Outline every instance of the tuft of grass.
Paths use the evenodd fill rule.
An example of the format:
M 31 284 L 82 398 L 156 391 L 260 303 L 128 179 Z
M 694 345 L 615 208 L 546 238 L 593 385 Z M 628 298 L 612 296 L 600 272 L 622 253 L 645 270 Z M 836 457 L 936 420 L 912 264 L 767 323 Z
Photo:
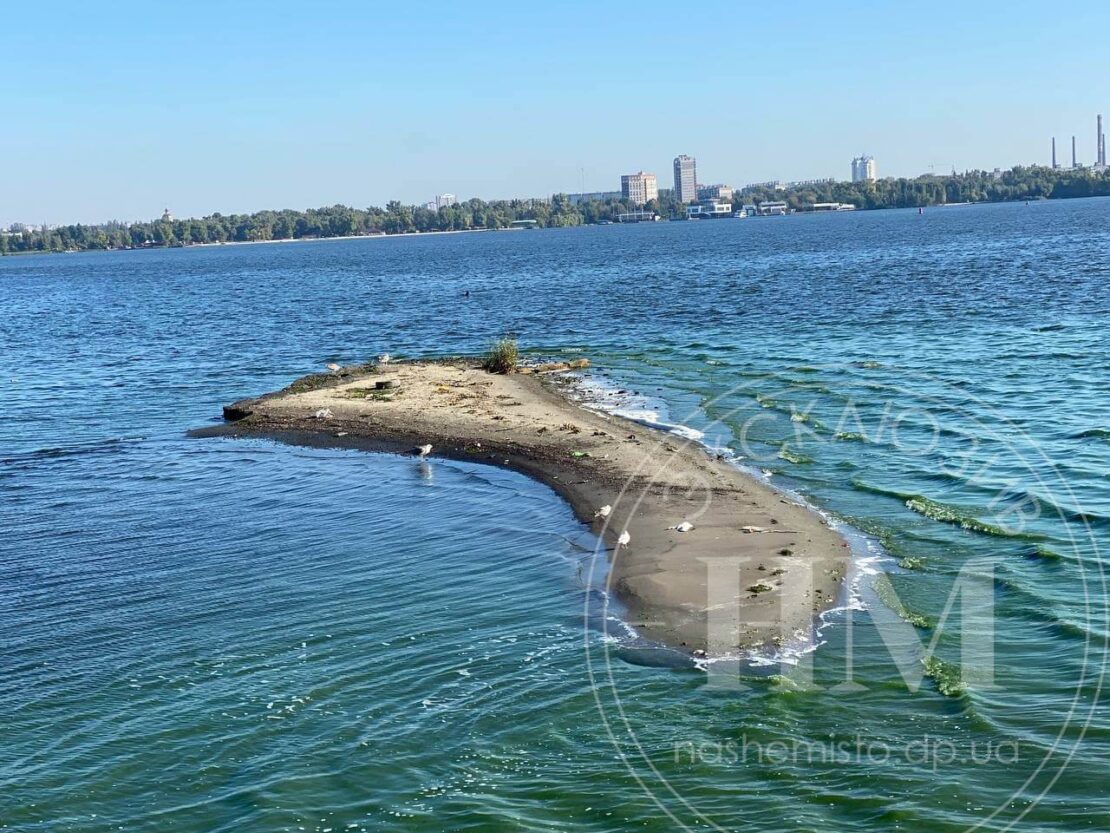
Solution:
M 347 398 L 354 399 L 365 399 L 388 402 L 393 401 L 393 397 L 402 391 L 398 388 L 385 389 L 381 390 L 374 388 L 350 388 L 346 393 Z
M 486 354 L 482 365 L 485 370 L 495 373 L 506 374 L 514 372 L 517 368 L 519 360 L 519 352 L 517 342 L 514 338 L 506 336 L 493 343 Z

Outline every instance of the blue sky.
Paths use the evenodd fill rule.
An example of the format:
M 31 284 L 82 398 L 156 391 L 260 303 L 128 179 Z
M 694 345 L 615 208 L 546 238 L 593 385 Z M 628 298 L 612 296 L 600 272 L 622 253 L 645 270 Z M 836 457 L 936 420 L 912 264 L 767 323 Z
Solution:
M 5 116 L 0 134 L 0 223 L 148 219 L 168 206 L 179 216 L 326 205 L 424 201 L 441 192 L 490 198 L 618 188 L 620 173 L 648 169 L 669 184 L 671 159 L 680 152 L 696 156 L 700 182 L 744 183 L 772 179 L 847 178 L 852 155 L 872 153 L 883 176 L 1047 161 L 1053 133 L 1065 154 L 1077 133 L 1082 160 L 1093 161 L 1095 113 L 1110 115 L 1108 2 L 835 2 L 530 2 L 288 2 L 92 3 L 11 4 L 2 14 L 0 61 Z

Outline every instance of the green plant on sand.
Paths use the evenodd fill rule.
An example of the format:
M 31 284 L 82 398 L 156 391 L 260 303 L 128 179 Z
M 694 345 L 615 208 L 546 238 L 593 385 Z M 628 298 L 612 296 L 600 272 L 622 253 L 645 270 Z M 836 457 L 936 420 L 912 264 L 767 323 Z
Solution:
M 489 349 L 482 363 L 482 367 L 489 372 L 504 374 L 510 373 L 517 369 L 519 357 L 517 342 L 514 338 L 506 336 L 494 342 Z

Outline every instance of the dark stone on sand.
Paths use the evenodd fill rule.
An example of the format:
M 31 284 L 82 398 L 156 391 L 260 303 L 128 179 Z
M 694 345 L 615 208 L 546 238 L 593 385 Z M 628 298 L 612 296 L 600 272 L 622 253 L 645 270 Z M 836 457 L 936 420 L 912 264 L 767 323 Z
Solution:
M 247 418 L 252 414 L 255 403 L 255 399 L 244 399 L 228 405 L 223 406 L 223 415 L 224 419 L 230 422 L 235 422 Z

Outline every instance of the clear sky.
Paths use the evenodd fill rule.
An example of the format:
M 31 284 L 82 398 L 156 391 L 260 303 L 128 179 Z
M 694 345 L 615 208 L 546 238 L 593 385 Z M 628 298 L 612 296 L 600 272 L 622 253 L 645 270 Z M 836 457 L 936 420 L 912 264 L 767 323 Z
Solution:
M 881 176 L 1047 162 L 1053 133 L 1065 157 L 1077 133 L 1082 161 L 1093 162 L 1096 112 L 1110 113 L 1110 4 L 1102 0 L 970 0 L 917 3 L 851 0 L 613 2 L 566 0 L 385 3 L 380 0 L 248 0 L 136 3 L 57 0 L 6 4 L 0 16 L 0 65 L 4 111 L 0 136 L 0 224 L 150 219 L 169 206 L 177 216 L 328 205 L 422 202 L 441 192 L 487 198 L 548 195 L 556 191 L 616 190 L 620 173 L 646 169 L 670 186 L 672 157 L 683 152 L 697 157 L 699 181 L 738 184 L 773 179 L 848 178 L 850 158 L 863 152 L 875 155 Z

